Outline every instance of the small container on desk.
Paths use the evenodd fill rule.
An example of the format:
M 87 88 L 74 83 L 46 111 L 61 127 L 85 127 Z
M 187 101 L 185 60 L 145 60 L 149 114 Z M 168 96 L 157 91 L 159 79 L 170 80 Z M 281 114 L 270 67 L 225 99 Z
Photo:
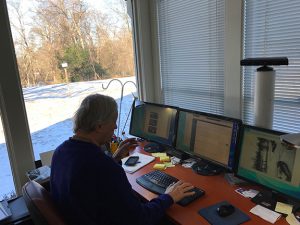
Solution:
M 112 154 L 114 154 L 120 144 L 122 140 L 121 138 L 114 135 L 113 136 L 110 143 L 110 150 Z
M 119 144 L 118 142 L 117 142 L 111 142 L 110 145 L 110 150 L 113 155 L 118 148 Z

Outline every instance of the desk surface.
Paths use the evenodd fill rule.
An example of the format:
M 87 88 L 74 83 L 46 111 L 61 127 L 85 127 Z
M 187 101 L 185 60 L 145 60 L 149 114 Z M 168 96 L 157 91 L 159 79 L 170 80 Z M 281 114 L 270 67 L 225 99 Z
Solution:
M 185 168 L 180 165 L 176 165 L 175 167 L 167 168 L 164 172 L 190 183 L 206 191 L 206 194 L 199 199 L 184 207 L 177 204 L 175 204 L 166 212 L 168 217 L 177 224 L 189 225 L 202 224 L 210 224 L 197 212 L 201 209 L 225 200 L 229 202 L 251 217 L 251 220 L 245 223 L 245 225 L 256 224 L 271 224 L 248 211 L 256 205 L 248 199 L 238 194 L 234 190 L 239 187 L 230 185 L 225 179 L 223 174 L 215 176 L 202 176 L 194 173 L 191 169 Z M 136 178 L 153 170 L 153 165 L 159 162 L 157 158 L 156 160 L 132 174 L 127 174 L 128 179 L 131 184 L 133 189 L 143 198 L 147 200 L 150 200 L 157 196 L 157 195 L 145 189 L 136 183 Z M 279 225 L 288 224 L 283 216 L 274 224 Z M 137 147 L 135 151 L 146 154 L 141 147 Z

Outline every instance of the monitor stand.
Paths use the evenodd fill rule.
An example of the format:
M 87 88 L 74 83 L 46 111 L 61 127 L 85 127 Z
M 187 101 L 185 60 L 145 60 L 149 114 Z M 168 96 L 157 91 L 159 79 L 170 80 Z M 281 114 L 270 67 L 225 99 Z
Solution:
M 161 152 L 165 150 L 163 146 L 157 143 L 151 142 L 147 144 L 144 147 L 144 151 L 148 152 L 149 153 L 154 153 Z
M 282 196 L 281 196 L 276 192 L 270 190 L 266 190 L 259 192 L 256 196 L 251 199 L 251 201 L 255 203 L 263 206 L 269 209 L 274 210 L 275 210 L 276 205 L 277 201 L 278 201 L 282 202 L 287 203 L 287 199 Z
M 208 176 L 217 175 L 224 171 L 224 169 L 220 166 L 214 164 L 208 161 L 201 159 L 203 160 L 199 161 L 192 166 L 193 171 L 198 174 L 205 176 Z

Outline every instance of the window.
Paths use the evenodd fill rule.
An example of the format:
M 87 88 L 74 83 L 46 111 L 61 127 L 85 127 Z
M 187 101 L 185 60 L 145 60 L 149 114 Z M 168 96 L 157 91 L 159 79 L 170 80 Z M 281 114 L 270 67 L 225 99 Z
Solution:
M 244 58 L 257 57 L 277 57 L 286 56 L 289 60 L 289 66 L 275 66 L 276 74 L 275 86 L 274 107 L 273 129 L 288 132 L 300 132 L 300 38 L 300 0 L 244 0 L 244 26 L 243 49 Z M 252 124 L 254 120 L 254 87 L 255 67 L 244 67 L 243 72 L 243 119 L 245 123 Z
M 132 92 L 136 92 L 135 82 L 131 27 L 131 22 L 126 10 L 126 2 L 122 0 L 108 0 L 96 2 L 88 0 L 72 1 L 35 1 L 30 4 L 26 0 L 17 1 L 7 0 L 8 10 L 6 9 L 6 1 L 0 3 L 1 31 L 1 44 L 3 36 L 11 36 L 3 24 L 10 24 L 13 38 L 16 55 L 18 66 L 19 74 L 15 71 L 8 73 L 2 70 L 0 78 L 0 88 L 3 84 L 5 90 L 4 103 L 0 104 L 11 118 L 2 117 L 12 133 L 6 136 L 11 139 L 7 145 L 7 150 L 10 154 L 10 163 L 8 158 L 4 161 L 5 151 L 1 156 L 0 170 L 1 192 L 4 187 L 1 181 L 5 181 L 5 188 L 2 194 L 8 194 L 5 190 L 16 190 L 17 194 L 20 193 L 21 187 L 27 180 L 25 173 L 34 166 L 33 157 L 36 161 L 40 158 L 39 153 L 54 149 L 62 142 L 73 134 L 71 118 L 83 98 L 89 94 L 98 93 L 112 96 L 120 104 L 122 87 L 119 82 L 114 82 L 105 90 L 112 78 L 119 78 L 123 85 L 128 82 L 124 88 L 120 118 L 118 133 L 120 137 L 123 129 L 127 132 L 129 124 L 126 118 L 130 116 L 130 108 L 133 98 Z M 3 46 L 14 50 L 6 43 L 1 46 L 1 52 L 7 60 L 2 60 L 1 68 L 8 60 L 13 66 L 9 65 L 8 68 L 14 68 L 14 63 L 9 58 L 7 52 L 2 51 Z M 29 146 L 25 145 L 18 132 L 27 138 Z M 19 109 L 25 103 L 23 118 Z M 9 11 L 9 18 L 1 19 Z M 15 96 L 25 101 L 15 101 Z M 13 173 L 12 175 L 9 166 L 11 162 Z M 0 140 L 4 136 L 0 129 Z M 30 158 L 23 156 L 32 154 Z M 27 134 L 30 129 L 30 138 Z M 25 106 L 27 115 L 24 114 Z M 23 99 L 19 97 L 23 94 Z
M 221 0 L 192 1 L 164 0 L 156 0 L 156 14 L 158 30 L 157 38 L 159 47 L 161 84 L 162 88 L 162 96 L 164 104 L 168 104 L 190 109 L 219 114 L 224 114 L 224 46 L 225 14 L 225 1 Z

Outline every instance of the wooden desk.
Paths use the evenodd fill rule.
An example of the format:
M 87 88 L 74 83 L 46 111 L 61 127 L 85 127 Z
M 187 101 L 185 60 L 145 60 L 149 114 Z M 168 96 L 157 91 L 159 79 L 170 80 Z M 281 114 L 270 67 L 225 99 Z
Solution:
M 206 192 L 204 196 L 184 207 L 177 204 L 174 204 L 171 208 L 167 210 L 167 215 L 171 220 L 177 224 L 187 225 L 206 224 L 210 224 L 197 212 L 201 209 L 225 200 L 229 202 L 251 217 L 251 220 L 243 224 L 246 225 L 250 224 L 269 225 L 272 224 L 249 212 L 249 210 L 255 206 L 249 199 L 240 195 L 234 191 L 238 186 L 231 186 L 225 179 L 223 174 L 215 176 L 203 176 L 196 174 L 190 169 L 185 168 L 180 165 L 176 165 L 175 167 L 166 169 L 165 172 L 179 179 L 189 182 L 202 189 Z M 145 189 L 136 183 L 136 178 L 153 170 L 153 165 L 158 162 L 158 158 L 155 161 L 149 164 L 132 174 L 127 174 L 128 179 L 134 190 L 140 196 L 148 201 L 157 196 L 157 195 Z M 278 225 L 288 225 L 284 217 L 278 220 L 275 224 Z M 141 147 L 137 147 L 135 151 L 147 154 L 149 153 L 144 152 Z

